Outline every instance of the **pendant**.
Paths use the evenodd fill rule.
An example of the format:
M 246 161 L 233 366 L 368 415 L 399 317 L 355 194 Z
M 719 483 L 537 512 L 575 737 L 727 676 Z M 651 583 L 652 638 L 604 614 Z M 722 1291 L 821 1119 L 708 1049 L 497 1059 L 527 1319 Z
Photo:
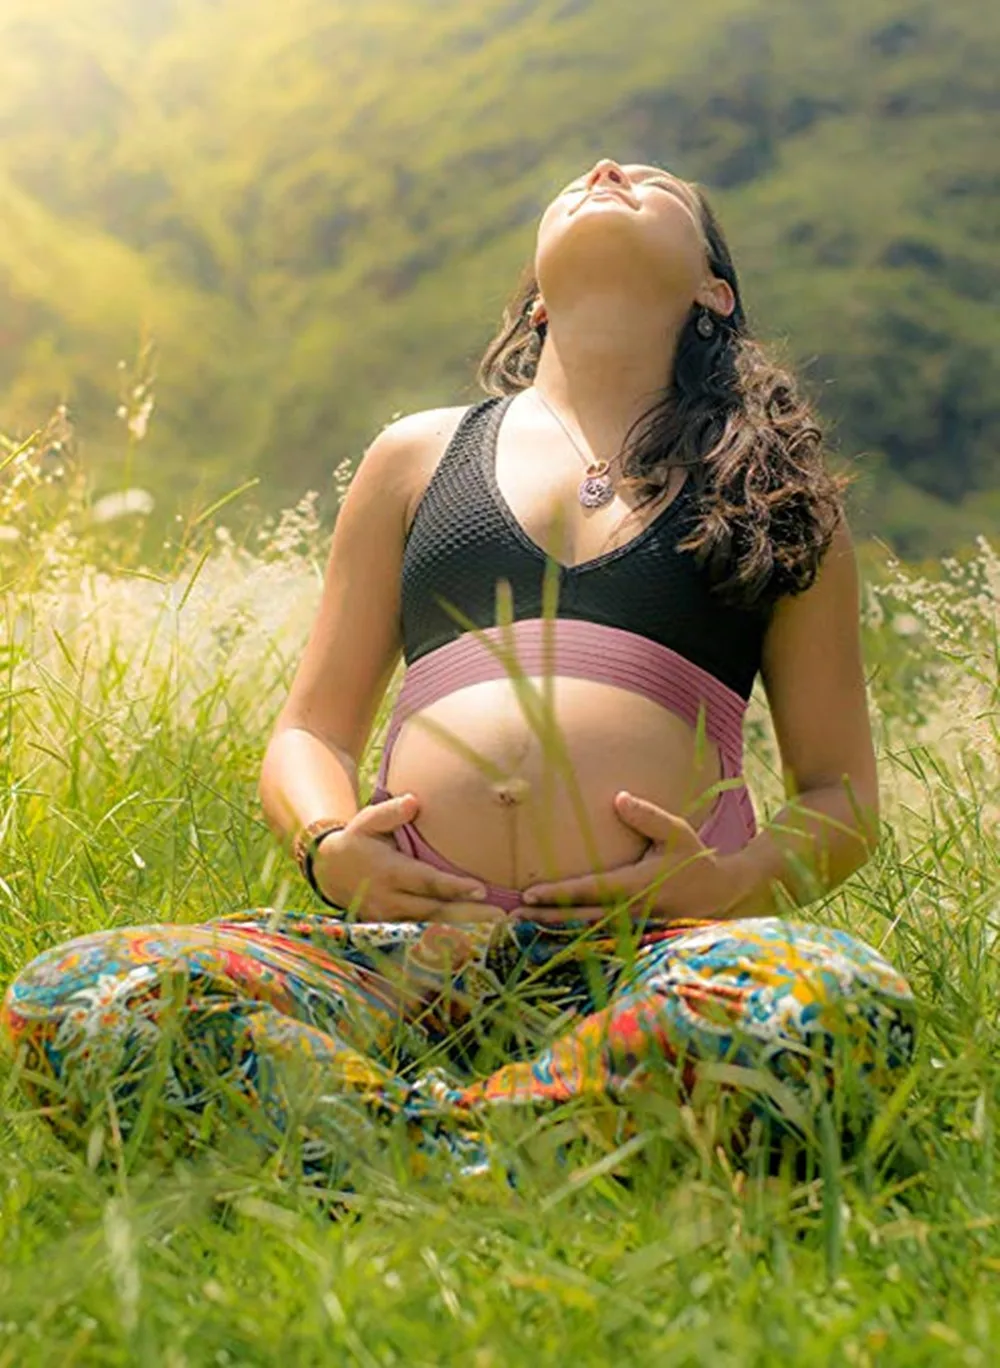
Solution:
M 608 474 L 609 466 L 608 462 L 599 462 L 591 465 L 578 488 L 578 498 L 581 505 L 587 508 L 597 508 L 605 506 L 614 499 L 614 488 Z

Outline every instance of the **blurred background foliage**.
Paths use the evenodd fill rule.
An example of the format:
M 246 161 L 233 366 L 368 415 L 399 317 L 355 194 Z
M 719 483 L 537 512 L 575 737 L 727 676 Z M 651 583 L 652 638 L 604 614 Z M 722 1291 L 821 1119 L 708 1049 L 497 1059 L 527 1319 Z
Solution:
M 332 507 L 332 473 L 397 412 L 475 399 L 474 368 L 533 244 L 536 219 L 559 187 L 602 154 L 662 164 L 709 187 L 728 233 L 758 331 L 800 367 L 831 428 L 831 443 L 861 474 L 853 494 L 858 525 L 915 558 L 1000 534 L 1000 346 L 996 81 L 1000 7 L 976 0 L 610 0 L 106 0 L 0 0 L 0 431 L 23 436 L 67 402 L 98 494 L 134 482 L 152 491 L 161 510 L 203 505 L 256 476 L 257 488 L 234 503 L 233 519 L 255 519 L 315 488 Z M 155 414 L 143 413 L 152 386 L 148 354 L 133 362 L 147 338 L 156 338 Z

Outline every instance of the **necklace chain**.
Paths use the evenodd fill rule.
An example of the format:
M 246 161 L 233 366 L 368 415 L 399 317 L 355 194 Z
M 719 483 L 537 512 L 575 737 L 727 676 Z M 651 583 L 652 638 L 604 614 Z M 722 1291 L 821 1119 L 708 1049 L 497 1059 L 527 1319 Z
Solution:
M 598 474 L 606 474 L 610 468 L 610 462 L 603 460 L 598 460 L 584 451 L 560 415 L 536 388 L 532 387 L 532 392 L 554 418 L 584 462 L 589 475 Z
M 615 490 L 610 474 L 611 463 L 606 460 L 597 460 L 585 452 L 557 411 L 553 408 L 539 391 L 532 386 L 533 392 L 559 425 L 585 464 L 586 472 L 578 487 L 578 500 L 584 508 L 600 508 L 611 502 L 615 496 Z

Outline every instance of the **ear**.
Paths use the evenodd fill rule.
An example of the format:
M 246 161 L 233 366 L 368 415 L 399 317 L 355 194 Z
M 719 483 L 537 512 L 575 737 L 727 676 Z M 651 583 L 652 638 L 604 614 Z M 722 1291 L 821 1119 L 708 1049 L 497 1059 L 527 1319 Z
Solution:
M 703 285 L 696 296 L 696 302 L 708 308 L 713 312 L 723 317 L 727 317 L 733 312 L 736 302 L 734 293 L 728 282 L 721 278 L 712 276 Z

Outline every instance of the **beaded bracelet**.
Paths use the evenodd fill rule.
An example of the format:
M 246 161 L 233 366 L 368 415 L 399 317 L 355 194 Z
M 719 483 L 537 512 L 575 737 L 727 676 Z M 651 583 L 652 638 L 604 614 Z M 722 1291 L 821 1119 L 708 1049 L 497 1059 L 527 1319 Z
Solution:
M 322 840 L 328 836 L 346 828 L 347 821 L 334 818 L 320 818 L 299 830 L 293 844 L 293 856 L 308 885 L 327 906 L 339 908 L 339 904 L 334 903 L 323 893 L 316 879 L 314 867 L 314 859 Z

